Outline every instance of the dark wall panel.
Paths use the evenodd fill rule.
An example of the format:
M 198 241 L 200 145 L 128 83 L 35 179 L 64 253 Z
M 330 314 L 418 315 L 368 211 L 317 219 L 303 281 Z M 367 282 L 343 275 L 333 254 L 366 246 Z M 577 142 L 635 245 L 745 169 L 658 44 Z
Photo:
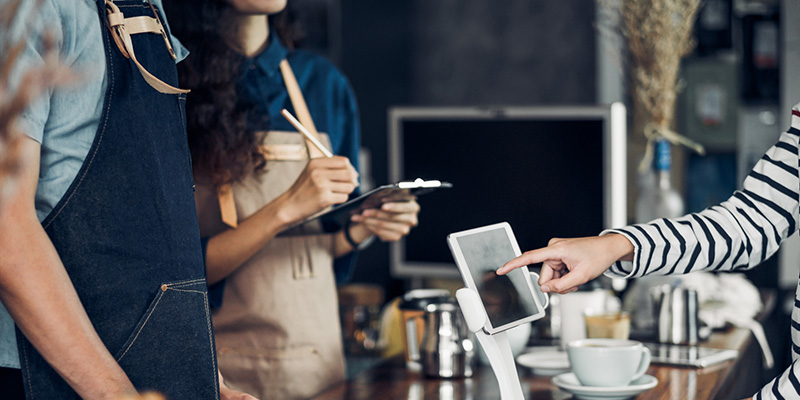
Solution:
M 472 105 L 495 104 L 515 105 L 544 104 L 592 104 L 595 100 L 595 34 L 593 25 L 595 10 L 593 0 L 379 0 L 341 0 L 341 53 L 340 65 L 352 83 L 359 101 L 364 145 L 372 154 L 371 171 L 376 184 L 386 183 L 386 109 L 393 105 Z M 355 281 L 383 283 L 392 295 L 401 285 L 390 277 L 388 271 L 388 246 L 377 243 L 360 255 L 354 277 Z
M 592 103 L 595 98 L 595 51 L 593 27 L 594 7 L 592 0 L 544 1 L 518 0 L 487 1 L 437 0 L 417 0 L 410 12 L 411 33 L 410 56 L 411 101 L 417 104 L 515 104 Z

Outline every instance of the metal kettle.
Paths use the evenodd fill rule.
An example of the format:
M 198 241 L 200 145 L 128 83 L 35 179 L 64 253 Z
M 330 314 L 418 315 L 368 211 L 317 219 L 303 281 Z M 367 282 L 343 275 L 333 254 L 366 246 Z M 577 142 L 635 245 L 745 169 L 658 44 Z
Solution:
M 465 322 L 457 305 L 450 303 L 434 303 L 426 306 L 426 316 L 425 329 L 420 350 L 420 355 L 424 374 L 429 377 L 446 378 L 471 377 L 475 350 L 473 343 L 469 338 Z
M 650 289 L 653 300 L 658 339 L 661 343 L 684 344 L 692 345 L 697 344 L 699 327 L 698 312 L 698 298 L 696 290 L 674 285 L 667 284 Z

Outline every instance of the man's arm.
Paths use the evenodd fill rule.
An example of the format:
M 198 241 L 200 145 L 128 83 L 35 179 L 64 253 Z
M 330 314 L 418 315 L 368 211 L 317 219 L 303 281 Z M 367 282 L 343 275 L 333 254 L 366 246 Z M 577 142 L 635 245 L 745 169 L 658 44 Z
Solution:
M 95 331 L 60 260 L 56 251 L 41 225 L 35 212 L 34 197 L 38 183 L 40 144 L 26 137 L 22 145 L 22 169 L 16 190 L 0 207 L 0 299 L 20 329 L 42 355 L 82 398 L 101 399 L 115 399 L 128 392 L 135 392 L 133 385 L 106 348 Z

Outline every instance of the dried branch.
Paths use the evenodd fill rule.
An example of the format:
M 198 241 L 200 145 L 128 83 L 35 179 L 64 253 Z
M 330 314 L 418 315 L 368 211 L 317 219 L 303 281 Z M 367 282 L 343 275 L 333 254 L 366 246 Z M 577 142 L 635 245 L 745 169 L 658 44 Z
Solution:
M 680 88 L 678 75 L 681 59 L 690 54 L 694 47 L 692 32 L 700 2 L 700 0 L 598 0 L 604 12 L 598 22 L 600 33 L 614 38 L 613 32 L 618 32 L 627 47 L 626 59 L 629 70 L 629 89 L 636 109 L 640 112 L 647 126 L 644 133 L 649 141 L 658 137 L 664 138 L 675 144 L 685 145 L 702 154 L 704 150 L 702 146 L 671 130 L 674 123 L 676 102 Z M 650 164 L 646 153 L 643 163 Z
M 690 53 L 695 45 L 691 35 L 694 22 L 699 5 L 699 0 L 623 0 L 621 4 L 621 30 L 627 41 L 631 65 L 632 90 L 635 101 L 639 102 L 649 114 L 651 120 L 657 127 L 669 128 L 674 119 L 674 112 L 678 89 L 677 77 L 681 59 Z

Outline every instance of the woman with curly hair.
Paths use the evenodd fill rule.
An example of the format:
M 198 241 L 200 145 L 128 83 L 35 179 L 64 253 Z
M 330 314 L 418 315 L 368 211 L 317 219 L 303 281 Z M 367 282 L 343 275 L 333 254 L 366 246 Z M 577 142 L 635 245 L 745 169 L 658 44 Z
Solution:
M 196 201 L 202 236 L 207 238 L 207 275 L 216 308 L 213 317 L 221 372 L 230 386 L 269 399 L 308 398 L 343 378 L 345 370 L 335 284 L 348 276 L 353 253 L 373 236 L 387 241 L 401 239 L 417 222 L 418 204 L 414 201 L 388 203 L 354 216 L 347 226 L 332 235 L 310 227 L 292 234 L 276 236 L 291 225 L 327 207 L 346 201 L 357 187 L 357 155 L 359 136 L 356 102 L 348 82 L 334 66 L 322 58 L 309 52 L 288 50 L 279 39 L 267 16 L 284 10 L 285 1 L 219 0 L 173 0 L 164 2 L 175 34 L 192 52 L 179 71 L 181 85 L 193 90 L 187 101 L 187 123 L 197 186 Z M 280 114 L 286 107 L 311 131 L 337 156 L 322 158 Z

